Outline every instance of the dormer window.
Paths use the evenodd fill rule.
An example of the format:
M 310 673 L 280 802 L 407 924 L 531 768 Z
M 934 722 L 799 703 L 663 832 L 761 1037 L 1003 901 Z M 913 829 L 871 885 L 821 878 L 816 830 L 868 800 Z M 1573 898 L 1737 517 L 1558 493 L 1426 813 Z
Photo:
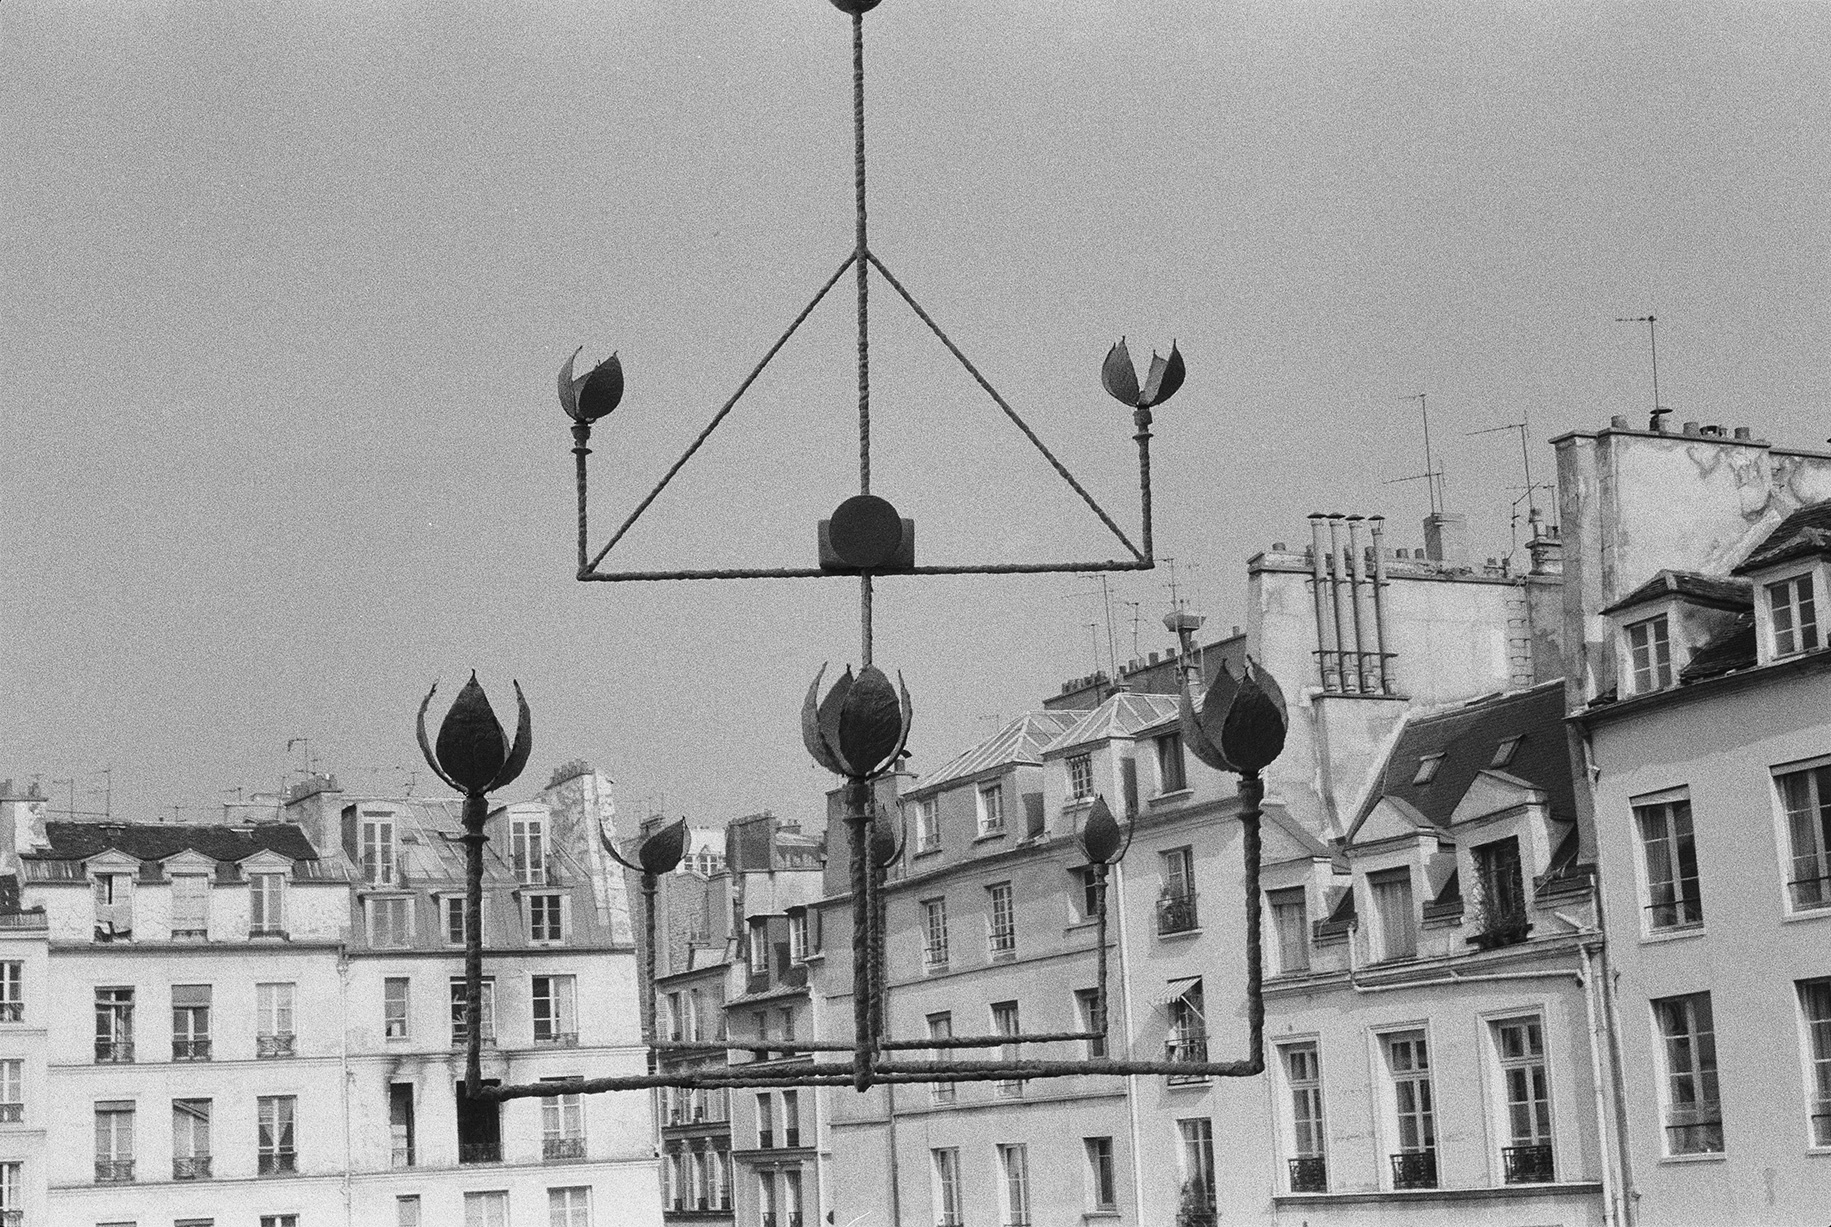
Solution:
M 1633 688 L 1635 693 L 1645 693 L 1670 687 L 1673 682 L 1670 641 L 1667 616 L 1659 616 L 1630 624 L 1626 628 L 1633 673 Z
M 396 881 L 395 835 L 393 815 L 385 811 L 363 811 L 361 818 L 361 864 L 364 882 L 373 885 L 393 885 Z
M 1413 785 L 1422 785 L 1431 783 L 1435 777 L 1445 757 L 1443 753 L 1435 753 L 1421 756 L 1415 774 L 1411 781 Z
M 1778 657 L 1815 649 L 1819 646 L 1812 575 L 1806 573 L 1765 586 L 1772 627 L 1774 656 Z
M 547 869 L 543 819 L 539 817 L 512 817 L 511 822 L 511 856 L 517 881 L 527 885 L 545 885 L 547 881 Z

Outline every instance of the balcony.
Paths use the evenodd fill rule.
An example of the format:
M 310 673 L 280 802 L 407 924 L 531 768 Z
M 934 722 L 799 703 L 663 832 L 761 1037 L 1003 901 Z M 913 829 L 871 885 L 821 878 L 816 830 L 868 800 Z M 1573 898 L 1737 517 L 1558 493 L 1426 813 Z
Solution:
M 1326 1159 L 1322 1154 L 1292 1158 L 1289 1162 L 1289 1187 L 1291 1193 L 1321 1193 L 1327 1191 L 1327 1174 Z
M 1648 917 L 1648 925 L 1651 930 L 1662 930 L 1702 926 L 1703 920 L 1700 904 L 1697 900 L 1681 899 L 1673 901 L 1659 902 L 1647 905 L 1644 909 Z
M 188 1157 L 178 1157 L 173 1159 L 173 1180 L 190 1180 L 209 1179 L 212 1174 L 212 1157 L 208 1154 Z
M 1505 1183 L 1510 1184 L 1549 1183 L 1554 1182 L 1553 1152 L 1550 1143 L 1503 1147 L 1502 1152 Z
M 1668 1154 L 1718 1153 L 1724 1149 L 1724 1143 L 1720 1104 L 1716 1102 L 1699 1102 L 1670 1109 L 1666 1131 Z
M 97 1039 L 94 1048 L 96 1064 L 134 1063 L 134 1043 L 130 1040 L 107 1040 Z
M 1434 1150 L 1422 1150 L 1397 1153 L 1390 1156 L 1394 1189 L 1432 1189 L 1437 1187 L 1436 1157 Z
M 925 970 L 937 970 L 946 968 L 949 961 L 948 950 L 946 946 L 931 946 L 924 947 L 923 963 Z
M 212 1041 L 208 1039 L 175 1040 L 173 1042 L 173 1054 L 172 1058 L 174 1062 L 206 1062 L 212 1059 Z
M 490 1142 L 479 1142 L 459 1143 L 459 1164 L 501 1163 L 501 1145 L 499 1140 Z
M 292 1151 L 277 1151 L 258 1155 L 258 1174 L 264 1176 L 296 1173 L 296 1152 Z
M 1157 931 L 1160 936 L 1192 932 L 1198 927 L 1198 918 L 1195 892 L 1191 891 L 1183 894 L 1167 894 L 1160 896 L 1157 906 Z
M 1165 1044 L 1165 1061 L 1170 1062 L 1205 1063 L 1208 1059 L 1205 1033 L 1190 1032 L 1172 1036 Z M 1207 1074 L 1169 1074 L 1166 1079 L 1170 1085 L 1204 1082 L 1208 1081 Z
M 1821 876 L 1790 881 L 1788 885 L 1791 893 L 1792 905 L 1795 910 L 1813 910 L 1831 907 L 1831 876 Z
M 543 1139 L 543 1158 L 547 1160 L 568 1160 L 585 1158 L 585 1140 L 581 1138 L 550 1137 Z
M 24 1021 L 23 1003 L 19 1001 L 2 1001 L 0 1005 L 0 1022 L 10 1022 L 15 1023 Z
M 20 1209 L 0 1209 L 0 1227 L 24 1227 L 25 1222 L 24 1211 Z
M 537 1033 L 534 1037 L 534 1042 L 537 1046 L 546 1047 L 554 1047 L 573 1048 L 578 1046 L 578 1033 L 574 1031 L 567 1031 L 561 1032 L 555 1031 L 544 1034 Z
M 96 1158 L 95 1163 L 95 1183 L 108 1184 L 131 1183 L 135 1178 L 135 1161 L 131 1159 L 116 1159 Z
M 264 1059 L 287 1058 L 295 1055 L 295 1036 L 289 1032 L 257 1036 L 256 1058 Z

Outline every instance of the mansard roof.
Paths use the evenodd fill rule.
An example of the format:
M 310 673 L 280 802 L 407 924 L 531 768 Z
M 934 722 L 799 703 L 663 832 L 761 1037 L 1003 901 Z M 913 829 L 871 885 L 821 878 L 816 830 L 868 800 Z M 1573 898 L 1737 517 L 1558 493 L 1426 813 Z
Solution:
M 1785 518 L 1742 563 L 1733 569 L 1734 574 L 1741 575 L 1798 557 L 1817 555 L 1831 555 L 1831 499 L 1800 508 Z
M 179 824 L 46 822 L 47 847 L 24 853 L 25 859 L 83 861 L 113 850 L 142 861 L 161 861 L 187 851 L 194 851 L 219 862 L 239 862 L 264 852 L 272 852 L 295 862 L 316 860 L 318 855 L 300 826 L 287 823 L 267 823 L 240 827 Z
M 1749 607 L 1752 599 L 1750 581 L 1689 571 L 1667 569 L 1660 571 L 1651 579 L 1620 600 L 1602 610 L 1605 616 L 1669 596 L 1675 596 L 1695 602 L 1735 610 Z
M 1120 692 L 1111 696 L 1091 711 L 1075 713 L 1079 718 L 1045 748 L 1046 755 L 1117 738 L 1132 738 L 1145 730 L 1175 717 L 1179 706 L 1179 696 Z
M 1076 711 L 1039 711 L 1021 714 L 991 737 L 966 750 L 944 765 L 919 779 L 913 791 L 932 789 L 1002 767 L 1019 764 L 1038 765 L 1046 748 L 1087 713 Z
M 1483 777 L 1515 781 L 1544 795 L 1553 818 L 1570 820 L 1576 815 L 1572 762 L 1564 724 L 1563 681 L 1551 681 L 1532 688 L 1483 699 L 1454 710 L 1415 718 L 1406 724 L 1352 827 L 1350 842 L 1384 799 L 1403 804 L 1387 808 L 1418 814 L 1436 828 L 1448 829 L 1463 798 Z M 1425 782 L 1416 782 L 1422 759 L 1438 758 L 1436 769 Z M 1518 741 L 1504 763 L 1494 761 L 1503 744 L 1517 737 Z

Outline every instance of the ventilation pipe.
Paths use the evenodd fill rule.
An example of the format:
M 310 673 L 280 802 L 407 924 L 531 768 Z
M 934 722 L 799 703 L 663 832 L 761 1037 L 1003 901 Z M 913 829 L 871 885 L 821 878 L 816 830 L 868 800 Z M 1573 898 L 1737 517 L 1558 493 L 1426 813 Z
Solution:
M 1340 690 L 1344 693 L 1359 693 L 1358 652 L 1351 661 L 1348 645 L 1353 632 L 1353 619 L 1350 607 L 1352 592 L 1341 533 L 1345 520 L 1341 513 L 1331 513 L 1329 521 L 1330 537 L 1330 573 L 1334 610 L 1335 636 L 1339 649 Z
M 1325 692 L 1338 692 L 1341 688 L 1338 658 L 1331 632 L 1332 623 L 1325 593 L 1325 546 L 1323 525 L 1326 517 L 1321 513 L 1312 513 L 1309 517 L 1312 533 L 1311 563 L 1312 569 L 1312 586 L 1318 648 L 1317 652 L 1322 686 Z
M 1373 610 L 1379 692 L 1388 695 L 1395 693 L 1390 671 L 1386 629 L 1386 614 L 1385 605 L 1387 584 L 1384 541 L 1384 518 L 1375 514 L 1368 520 L 1372 545 L 1374 571 L 1371 598 Z
M 1349 561 L 1352 575 L 1350 593 L 1358 666 L 1357 681 L 1362 694 L 1379 693 L 1377 678 L 1378 663 L 1370 642 L 1373 637 L 1372 615 L 1368 607 L 1366 561 L 1360 535 L 1361 515 L 1352 515 L 1347 518 Z

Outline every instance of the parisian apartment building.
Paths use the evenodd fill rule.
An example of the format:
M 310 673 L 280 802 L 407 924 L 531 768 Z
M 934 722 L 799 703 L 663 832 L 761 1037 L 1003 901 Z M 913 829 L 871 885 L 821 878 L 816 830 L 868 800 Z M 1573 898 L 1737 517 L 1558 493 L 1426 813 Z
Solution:
M 8 786 L 0 811 L 0 1159 L 0 1223 L 121 1227 L 409 1227 L 658 1222 L 660 1213 L 649 1094 L 644 1092 L 467 1103 L 462 1086 L 463 853 L 458 801 L 348 795 L 322 775 L 268 801 L 232 806 L 221 824 L 57 822 L 42 797 Z M 644 1071 L 635 952 L 623 877 L 606 866 L 598 831 L 613 818 L 608 779 L 572 763 L 533 799 L 491 812 L 484 889 L 484 1078 L 503 1084 Z
M 1063 684 L 1039 704 L 923 775 L 887 780 L 907 843 L 885 886 L 887 1033 L 899 1038 L 1088 1030 L 1097 975 L 1094 878 L 1074 838 L 1098 797 L 1121 816 L 1130 844 L 1108 887 L 1109 1024 L 1105 1040 L 1040 1045 L 1025 1056 L 1224 1060 L 1245 1054 L 1244 899 L 1236 785 L 1181 746 L 1177 692 L 1251 659 L 1281 680 L 1292 717 L 1286 751 L 1267 772 L 1262 893 L 1267 1068 L 1260 1078 L 1096 1077 L 799 1091 L 792 1163 L 781 1092 L 733 1094 L 724 1111 L 734 1188 L 717 1221 L 768 1227 L 815 1222 L 933 1225 L 1504 1224 L 1821 1224 L 1831 1143 L 1831 929 L 1831 659 L 1816 612 L 1831 581 L 1831 453 L 1773 445 L 1742 429 L 1637 430 L 1618 420 L 1557 439 L 1558 511 L 1532 517 L 1522 563 L 1472 557 L 1458 516 L 1433 513 L 1415 544 L 1398 545 L 1378 517 L 1312 515 L 1304 542 L 1276 543 L 1247 561 L 1245 626 Z M 701 998 L 721 979 L 729 1034 L 852 1039 L 848 835 L 829 794 L 824 877 L 814 897 L 733 908 L 703 962 Z M 669 1218 L 712 1221 L 694 1200 Z M 692 967 L 665 986 L 691 992 Z

